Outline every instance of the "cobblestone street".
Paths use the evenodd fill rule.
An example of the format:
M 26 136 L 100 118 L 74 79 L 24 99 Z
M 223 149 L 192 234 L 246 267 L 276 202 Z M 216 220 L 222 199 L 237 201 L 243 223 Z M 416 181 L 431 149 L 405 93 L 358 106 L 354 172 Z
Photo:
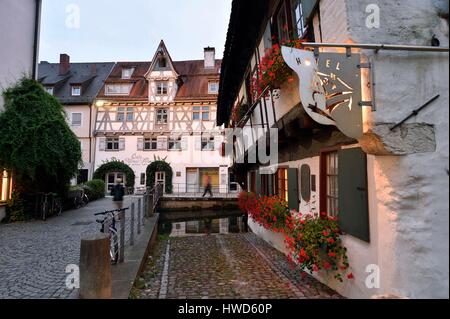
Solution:
M 253 234 L 232 234 L 173 238 L 160 240 L 148 261 L 146 271 L 137 281 L 134 297 L 138 298 L 199 299 L 220 299 L 224 298 L 239 299 L 272 299 L 335 298 L 341 298 L 338 294 L 309 276 L 302 278 L 301 274 L 296 270 L 291 269 L 286 257 Z
M 0 299 L 6 298 L 57 299 L 76 298 L 78 292 L 66 289 L 65 282 L 67 276 L 66 269 L 68 264 L 79 264 L 79 257 L 80 241 L 83 236 L 99 232 L 99 226 L 95 221 L 94 213 L 114 208 L 110 198 L 93 202 L 84 208 L 65 212 L 60 217 L 52 217 L 45 222 L 39 221 L 0 225 Z M 127 198 L 124 205 L 128 205 L 131 199 Z

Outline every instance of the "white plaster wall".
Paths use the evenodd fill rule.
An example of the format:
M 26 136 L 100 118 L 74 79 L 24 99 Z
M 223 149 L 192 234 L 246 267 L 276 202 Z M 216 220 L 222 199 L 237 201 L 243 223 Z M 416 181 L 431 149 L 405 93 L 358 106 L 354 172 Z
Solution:
M 135 187 L 139 186 L 140 173 L 146 173 L 147 166 L 157 158 L 165 159 L 171 166 L 173 170 L 173 184 L 186 184 L 186 168 L 218 168 L 221 166 L 230 167 L 230 159 L 227 157 L 222 157 L 218 149 L 213 151 L 200 151 L 195 149 L 195 140 L 198 136 L 189 136 L 183 138 L 187 138 L 187 149 L 182 151 L 137 151 L 137 145 L 138 139 L 142 136 L 125 136 L 125 150 L 116 152 L 104 151 L 99 150 L 100 139 L 96 138 L 96 156 L 94 169 L 96 169 L 105 162 L 114 158 L 123 161 L 135 171 L 136 181 Z M 217 137 L 218 145 L 223 137 Z M 181 176 L 177 177 L 176 173 L 181 171 Z M 218 172 L 225 174 L 223 169 Z
M 35 0 L 24 0 L 20 1 L 14 0 L 0 0 L 0 91 L 10 86 L 18 81 L 21 77 L 26 76 L 31 77 L 33 69 L 35 66 L 33 62 L 33 53 L 35 22 Z M 3 106 L 3 97 L 0 95 L 0 111 Z

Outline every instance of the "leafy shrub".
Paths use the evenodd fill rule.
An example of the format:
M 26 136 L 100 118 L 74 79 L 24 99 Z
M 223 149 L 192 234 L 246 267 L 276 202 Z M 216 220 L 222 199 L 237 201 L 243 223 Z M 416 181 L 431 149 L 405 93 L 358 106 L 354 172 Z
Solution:
M 105 180 L 106 174 L 113 172 L 123 172 L 126 176 L 126 187 L 134 188 L 135 184 L 135 176 L 134 172 L 131 167 L 126 164 L 122 161 L 121 161 L 114 158 L 106 162 L 102 165 L 95 171 L 93 176 L 94 180 Z
M 6 223 L 11 223 L 25 221 L 29 220 L 33 217 L 26 208 L 26 204 L 24 199 L 17 193 L 13 192 L 11 200 L 9 200 L 6 206 L 6 216 L 3 222 Z
M 102 180 L 95 179 L 85 183 L 83 189 L 84 187 L 85 192 L 91 202 L 92 201 L 97 200 L 105 197 L 105 188 L 106 186 L 104 181 Z

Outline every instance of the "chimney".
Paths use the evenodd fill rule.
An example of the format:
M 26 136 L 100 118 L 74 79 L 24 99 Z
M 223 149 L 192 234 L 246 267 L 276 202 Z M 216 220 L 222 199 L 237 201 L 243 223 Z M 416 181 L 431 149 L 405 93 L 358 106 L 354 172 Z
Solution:
M 70 69 L 70 56 L 66 54 L 61 54 L 60 57 L 59 74 L 60 75 L 64 75 L 68 73 Z
M 215 67 L 215 48 L 209 47 L 208 47 L 204 49 L 204 65 L 205 69 L 210 69 Z
M 91 63 L 90 72 L 91 70 L 91 75 L 96 75 L 97 73 L 97 66 L 94 62 L 92 65 Z

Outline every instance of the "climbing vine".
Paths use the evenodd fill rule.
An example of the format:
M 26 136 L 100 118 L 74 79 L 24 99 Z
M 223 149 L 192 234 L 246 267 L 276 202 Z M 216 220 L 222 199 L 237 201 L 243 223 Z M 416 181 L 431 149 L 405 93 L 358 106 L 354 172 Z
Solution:
M 172 177 L 173 179 L 173 171 L 169 163 L 167 163 L 165 159 L 162 159 L 155 157 L 154 161 L 148 166 L 146 171 L 147 179 L 146 183 L 148 187 L 153 187 L 155 182 L 155 178 L 156 172 L 165 172 L 165 192 L 170 194 L 173 190 Z
M 71 179 L 75 176 L 82 158 L 80 142 L 67 124 L 63 107 L 57 99 L 47 93 L 39 83 L 31 79 L 23 78 L 14 86 L 4 92 L 5 108 L 4 112 L 0 113 L 0 167 L 11 169 L 15 178 L 14 192 L 18 193 L 16 197 L 21 197 L 20 194 L 30 194 L 38 192 L 54 192 L 64 196 Z
M 96 170 L 93 175 L 93 179 L 105 180 L 106 174 L 113 172 L 120 172 L 124 173 L 126 177 L 125 186 L 128 187 L 133 188 L 135 184 L 135 176 L 134 172 L 131 167 L 126 164 L 122 161 L 112 158 L 111 160 L 107 161 Z

